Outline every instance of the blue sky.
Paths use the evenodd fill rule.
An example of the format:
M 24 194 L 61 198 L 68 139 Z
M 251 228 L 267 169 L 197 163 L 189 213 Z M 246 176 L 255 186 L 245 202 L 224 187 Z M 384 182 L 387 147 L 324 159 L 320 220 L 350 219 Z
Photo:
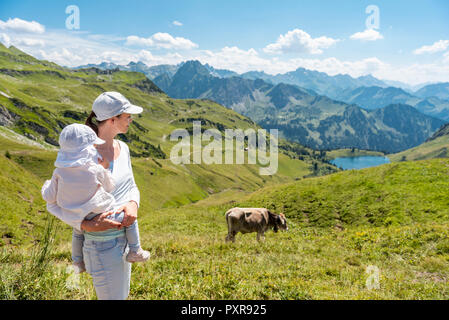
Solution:
M 0 5 L 0 42 L 11 44 L 39 58 L 43 58 L 68 66 L 105 61 L 124 63 L 138 59 L 150 65 L 165 63 L 173 64 L 188 59 L 197 59 L 218 68 L 225 68 L 240 72 L 252 70 L 262 70 L 273 74 L 293 70 L 300 66 L 332 74 L 347 73 L 353 76 L 371 74 L 383 79 L 397 80 L 414 84 L 431 81 L 449 81 L 449 0 L 401 1 L 327 0 L 314 1 L 284 0 L 278 1 L 230 0 L 226 1 L 182 0 L 148 1 L 141 0 L 117 1 L 9 1 L 1 0 Z M 80 30 L 70 30 L 66 29 L 66 8 L 70 5 L 76 5 L 80 11 Z M 370 5 L 376 5 L 379 11 L 379 27 L 367 32 L 366 21 L 369 16 L 364 10 Z M 34 22 L 43 27 L 45 31 L 19 27 L 17 25 Z

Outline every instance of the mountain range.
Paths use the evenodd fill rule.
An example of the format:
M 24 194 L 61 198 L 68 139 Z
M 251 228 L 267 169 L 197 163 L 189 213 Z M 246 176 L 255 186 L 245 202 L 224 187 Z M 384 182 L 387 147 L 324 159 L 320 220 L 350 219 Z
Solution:
M 318 94 L 311 90 L 284 83 L 273 84 L 260 79 L 253 80 L 235 76 L 222 78 L 213 76 L 207 68 L 197 61 L 188 61 L 182 65 L 172 77 L 159 76 L 153 81 L 171 97 L 180 99 L 191 98 L 210 99 L 249 117 L 266 129 L 277 128 L 285 138 L 316 149 L 332 149 L 352 147 L 387 152 L 397 152 L 420 144 L 446 122 L 424 114 L 406 104 L 394 103 L 378 110 L 366 110 L 355 104 L 334 100 L 326 96 Z
M 297 85 L 336 99 L 340 90 L 362 87 L 378 86 L 383 88 L 392 87 L 400 88 L 409 93 L 419 97 L 425 98 L 435 96 L 444 100 L 449 100 L 449 83 L 426 83 L 415 85 L 410 85 L 399 81 L 385 80 L 379 80 L 371 75 L 361 76 L 357 78 L 341 74 L 331 76 L 325 73 L 301 68 L 283 74 L 271 75 L 261 71 L 251 71 L 240 74 L 236 72 L 224 69 L 216 69 L 208 64 L 203 65 L 209 70 L 211 75 L 222 78 L 237 76 L 240 77 L 253 80 L 260 79 L 273 84 L 284 83 Z M 174 65 L 163 64 L 150 67 L 142 62 L 131 62 L 127 65 L 123 66 L 108 62 L 104 62 L 99 64 L 92 64 L 82 65 L 72 69 L 75 69 L 95 67 L 103 70 L 110 69 L 116 69 L 140 72 L 144 73 L 150 80 L 154 80 L 156 77 L 165 73 L 172 77 L 176 72 L 185 62 Z
M 444 88 L 445 90 L 444 84 L 440 84 L 444 86 L 436 85 L 426 86 L 420 90 L 420 96 L 411 94 L 399 88 L 391 87 L 384 88 L 376 86 L 366 87 L 360 87 L 353 90 L 349 89 L 344 90 L 337 94 L 336 99 L 349 103 L 353 103 L 358 105 L 367 109 L 375 109 L 384 107 L 390 104 L 406 104 L 414 107 L 423 113 L 449 122 L 449 100 L 444 100 L 440 97 L 445 97 Z M 449 86 L 447 86 L 448 94 L 449 96 Z
M 252 71 L 240 74 L 233 71 L 222 69 L 216 69 L 208 64 L 203 65 L 208 70 L 210 75 L 220 78 L 239 77 L 251 80 L 261 79 L 268 83 L 275 84 L 283 83 L 297 85 L 331 97 L 340 91 L 349 88 L 355 88 L 363 86 L 376 86 L 388 87 L 388 84 L 370 75 L 354 78 L 348 75 L 342 75 L 330 76 L 323 72 L 314 71 L 301 68 L 283 74 L 271 75 L 261 71 Z M 160 65 L 149 67 L 145 64 L 141 62 L 131 62 L 127 65 L 123 66 L 108 62 L 104 62 L 100 64 L 89 64 L 76 67 L 73 69 L 78 69 L 94 67 L 104 70 L 111 69 L 115 69 L 140 72 L 144 73 L 150 80 L 154 80 L 159 76 L 166 74 L 170 79 L 185 62 L 180 63 L 176 65 Z
M 369 75 L 357 78 L 353 78 L 347 75 L 330 76 L 324 73 L 300 68 L 294 71 L 274 76 L 262 72 L 254 71 L 241 74 L 232 71 L 214 68 L 208 64 L 203 65 L 198 61 L 189 61 L 174 65 L 164 65 L 149 67 L 140 62 L 132 62 L 126 66 L 105 63 L 96 66 L 105 69 L 115 68 L 142 72 L 171 97 L 180 99 L 193 98 L 213 100 L 250 118 L 266 128 L 279 128 L 284 137 L 316 149 L 330 149 L 352 147 L 388 152 L 397 152 L 420 144 L 449 119 L 449 103 L 436 96 L 418 97 L 409 92 L 399 88 L 391 87 L 386 83 Z M 389 121 L 383 116 L 385 111 L 358 110 L 359 106 L 365 109 L 378 109 L 388 107 L 386 114 L 395 117 L 396 121 Z M 427 92 L 425 87 L 421 89 L 421 96 L 429 92 L 444 95 L 443 88 Z M 408 127 L 395 124 L 404 123 L 407 118 L 409 122 Z M 411 106 L 422 112 L 416 112 L 406 106 Z M 405 128 L 414 128 L 409 132 Z
M 354 89 L 361 86 L 371 86 L 376 85 L 386 87 L 388 85 L 382 81 L 375 78 L 370 75 L 354 78 L 348 75 L 342 75 L 330 76 L 323 72 L 308 70 L 303 68 L 299 68 L 294 71 L 288 72 L 284 74 L 279 74 L 274 76 L 266 74 L 262 72 L 248 72 L 241 75 L 243 78 L 252 79 L 261 79 L 276 84 L 282 83 L 291 84 L 310 89 L 320 94 L 325 95 L 331 98 L 336 98 L 336 95 L 342 90 L 350 88 Z
M 431 97 L 435 97 L 446 100 L 449 100 L 449 82 L 447 82 L 443 83 L 431 84 L 424 87 L 415 92 L 416 95 L 423 98 Z

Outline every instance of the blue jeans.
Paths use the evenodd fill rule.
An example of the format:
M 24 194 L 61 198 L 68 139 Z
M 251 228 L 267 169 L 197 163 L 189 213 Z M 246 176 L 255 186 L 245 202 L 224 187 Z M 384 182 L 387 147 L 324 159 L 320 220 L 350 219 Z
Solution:
M 97 298 L 100 300 L 125 300 L 129 295 L 131 271 L 131 264 L 125 260 L 127 254 L 129 249 L 127 245 L 127 240 L 125 236 L 121 236 L 113 239 L 105 241 L 85 240 L 83 250 L 84 260 L 87 272 L 92 276 Z
M 84 237 L 84 233 L 73 228 L 72 243 L 72 256 L 73 262 L 85 262 L 86 270 L 92 277 L 98 300 L 123 300 L 128 297 L 130 285 L 131 268 L 131 264 L 125 260 L 129 251 L 137 251 L 140 247 L 139 230 L 137 220 L 130 226 L 125 228 L 125 235 L 119 236 L 109 240 L 91 240 Z M 124 216 L 124 212 L 111 215 L 109 219 L 121 222 Z M 102 235 L 102 232 L 93 232 L 89 234 Z
M 74 263 L 79 263 L 83 261 L 83 253 L 82 249 L 85 238 L 83 232 L 78 231 L 74 227 L 72 234 L 72 259 Z M 133 224 L 125 228 L 125 232 L 128 243 L 129 249 L 133 252 L 137 252 L 140 247 L 140 242 L 138 224 L 136 220 Z M 112 214 L 108 219 L 120 222 L 122 222 L 124 217 L 124 212 L 116 214 Z M 94 214 L 89 218 L 93 218 Z

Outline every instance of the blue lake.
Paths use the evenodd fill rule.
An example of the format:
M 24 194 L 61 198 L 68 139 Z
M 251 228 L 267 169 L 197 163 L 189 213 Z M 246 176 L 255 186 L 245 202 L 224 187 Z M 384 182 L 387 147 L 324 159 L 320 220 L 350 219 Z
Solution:
M 373 156 L 361 156 L 359 157 L 346 157 L 336 158 L 330 161 L 333 164 L 345 170 L 355 169 L 359 169 L 377 166 L 383 164 L 390 163 L 389 157 Z

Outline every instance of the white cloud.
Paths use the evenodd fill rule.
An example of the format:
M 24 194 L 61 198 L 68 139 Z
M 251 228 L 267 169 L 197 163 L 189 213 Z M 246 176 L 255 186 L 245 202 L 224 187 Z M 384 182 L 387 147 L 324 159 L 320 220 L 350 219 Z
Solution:
M 9 36 L 6 34 L 2 33 L 1 35 L 0 33 L 0 42 L 1 42 L 7 47 L 9 47 L 11 45 L 11 41 Z
M 284 73 L 295 70 L 299 67 L 324 72 L 330 75 L 344 74 L 348 74 L 353 77 L 357 77 L 378 72 L 391 70 L 391 66 L 383 62 L 376 57 L 372 57 L 355 61 L 344 61 L 334 57 L 323 59 L 307 59 L 303 58 L 279 59 L 279 57 L 265 58 L 261 56 L 255 49 L 243 50 L 237 47 L 226 47 L 216 52 L 208 50 L 204 50 L 190 59 L 196 59 L 203 63 L 208 63 L 216 68 L 227 69 L 240 73 L 257 70 L 272 74 Z
M 240 73 L 256 70 L 272 74 L 284 73 L 295 70 L 300 67 L 307 69 L 326 73 L 332 76 L 339 74 L 347 74 L 355 78 L 370 74 L 380 79 L 400 81 L 409 84 L 414 85 L 426 82 L 445 82 L 449 81 L 449 52 L 445 57 L 446 63 L 437 62 L 430 64 L 417 64 L 401 66 L 394 66 L 375 57 L 371 57 L 355 61 L 341 60 L 335 57 L 323 59 L 313 59 L 295 58 L 286 60 L 282 60 L 276 57 L 270 59 L 262 58 L 253 48 L 247 51 L 234 47 L 226 47 L 217 52 L 206 50 L 201 51 L 201 56 L 192 57 L 188 59 L 196 59 L 204 63 L 208 63 L 214 67 L 228 69 Z
M 449 82 L 449 63 L 445 64 L 435 62 L 430 64 L 415 64 L 403 67 L 395 68 L 392 70 L 385 70 L 378 76 L 387 79 L 400 81 L 414 85 L 427 82 Z
M 272 74 L 285 73 L 301 67 L 308 69 L 327 73 L 331 75 L 342 74 L 348 74 L 354 77 L 370 74 L 379 70 L 388 69 L 388 65 L 384 63 L 375 57 L 368 58 L 357 61 L 342 61 L 336 58 L 316 59 L 295 58 L 286 60 L 277 57 L 267 58 L 262 57 L 255 49 L 243 50 L 237 47 L 226 47 L 216 52 L 208 50 L 204 50 L 188 59 L 196 59 L 203 63 L 207 63 L 219 69 L 228 69 L 240 73 L 257 70 Z
M 185 59 L 177 53 L 169 53 L 162 55 L 153 55 L 149 50 L 137 50 L 127 48 L 112 42 L 104 42 L 92 41 L 81 38 L 59 33 L 55 33 L 51 35 L 51 41 L 46 38 L 46 47 L 38 50 L 33 47 L 28 47 L 24 48 L 19 46 L 20 49 L 37 57 L 37 58 L 51 61 L 63 66 L 72 67 L 91 63 L 96 64 L 103 62 L 111 62 L 122 65 L 125 65 L 132 61 L 141 61 L 149 66 L 161 64 L 177 64 Z
M 121 37 L 112 35 L 94 34 L 88 34 L 87 32 L 86 37 L 87 39 L 102 42 L 112 42 L 125 41 L 126 39 L 126 37 Z M 78 31 L 79 35 L 80 34 L 85 32 L 82 32 Z M 71 31 L 71 33 L 74 33 L 74 31 Z
M 201 51 L 195 58 L 196 59 L 203 63 L 207 63 L 217 68 L 225 69 L 229 69 L 240 73 L 256 69 L 266 69 L 271 67 L 272 60 L 262 58 L 255 49 L 251 48 L 248 50 L 243 50 L 235 46 L 231 47 L 226 46 L 219 51 L 215 52 L 208 50 Z
M 294 69 L 301 67 L 307 69 L 326 73 L 332 76 L 339 74 L 347 74 L 353 77 L 357 77 L 369 74 L 372 74 L 381 70 L 388 68 L 388 65 L 380 60 L 376 57 L 372 57 L 360 60 L 352 61 L 346 61 L 340 60 L 334 57 L 323 59 L 304 59 L 298 58 L 289 60 L 290 65 L 295 67 Z
M 43 50 L 39 50 L 39 58 L 53 62 L 63 66 L 70 66 L 80 64 L 84 61 L 82 57 L 71 52 L 65 48 L 62 49 L 58 51 L 57 50 L 47 53 L 47 52 Z
M 436 42 L 429 46 L 423 46 L 413 51 L 414 54 L 417 55 L 428 53 L 433 53 L 440 52 L 446 50 L 449 46 L 449 40 L 440 40 Z
M 130 59 L 130 61 L 140 61 L 146 64 L 146 65 L 151 66 L 162 64 L 177 64 L 185 60 L 186 59 L 179 54 L 177 53 L 169 53 L 165 55 L 157 56 L 153 55 L 150 51 L 145 50 L 141 50 L 136 54 L 135 53 L 134 58 Z
M 1 20 L 0 21 L 0 30 L 8 30 L 17 32 L 32 33 L 41 34 L 45 32 L 45 27 L 39 23 L 35 21 L 31 21 L 31 22 L 17 18 L 13 18 L 15 19 L 7 19 L 9 20 L 5 22 Z
M 377 31 L 373 29 L 368 29 L 362 32 L 358 32 L 350 36 L 350 39 L 354 40 L 369 41 L 374 41 L 383 39 L 383 36 Z
M 449 81 L 449 60 L 446 64 L 439 61 L 429 64 L 420 64 L 416 63 L 411 65 L 395 66 L 381 60 L 376 57 L 372 57 L 360 60 L 352 61 L 344 61 L 333 57 L 321 60 L 317 59 L 294 59 L 290 60 L 290 66 L 301 67 L 326 73 L 330 75 L 344 74 L 348 74 L 353 77 L 357 77 L 370 74 L 379 79 L 399 81 L 413 85 L 428 82 L 445 82 Z
M 45 45 L 45 41 L 41 39 L 25 38 L 18 38 L 13 42 L 17 45 L 22 45 L 30 47 L 44 47 Z
M 153 35 L 149 38 L 144 38 L 136 36 L 128 36 L 127 38 L 126 45 L 132 45 L 152 47 L 159 49 L 161 48 L 166 49 L 178 49 L 187 50 L 199 47 L 198 45 L 187 39 L 180 37 L 174 37 L 167 33 L 162 33 L 160 32 Z
M 184 25 L 180 22 L 175 20 L 174 22 L 173 20 L 173 25 L 178 26 L 182 26 Z
M 293 30 L 289 31 L 284 35 L 280 35 L 276 42 L 268 45 L 263 49 L 264 52 L 273 54 L 288 53 L 301 53 L 320 54 L 324 52 L 320 49 L 326 49 L 337 43 L 340 40 L 327 37 L 324 36 L 316 38 L 312 38 L 308 33 L 302 30 L 298 29 Z
M 449 64 L 449 51 L 445 53 L 444 56 L 443 62 Z
M 0 42 L 2 42 L 6 47 L 10 47 L 12 45 L 16 46 L 35 47 L 44 47 L 45 45 L 45 41 L 41 39 L 33 38 L 22 38 L 15 35 L 11 38 L 8 34 L 2 33 L 0 35 Z

